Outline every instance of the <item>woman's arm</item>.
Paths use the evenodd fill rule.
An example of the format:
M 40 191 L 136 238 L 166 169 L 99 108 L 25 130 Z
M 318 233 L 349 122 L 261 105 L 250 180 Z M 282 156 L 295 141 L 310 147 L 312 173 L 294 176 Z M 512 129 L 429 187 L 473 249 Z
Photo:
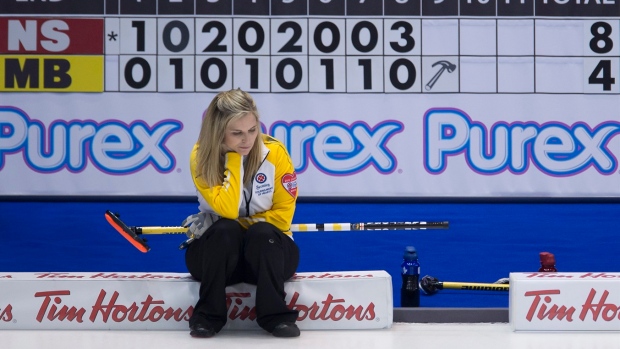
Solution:
M 195 146 L 190 157 L 190 168 L 195 187 L 215 213 L 222 217 L 230 219 L 237 219 L 239 215 L 239 208 L 242 201 L 243 185 L 242 186 L 243 176 L 243 159 L 241 155 L 235 152 L 229 152 L 225 154 L 225 165 L 224 182 L 220 185 L 209 187 L 203 179 L 197 176 L 196 159 L 197 146 Z

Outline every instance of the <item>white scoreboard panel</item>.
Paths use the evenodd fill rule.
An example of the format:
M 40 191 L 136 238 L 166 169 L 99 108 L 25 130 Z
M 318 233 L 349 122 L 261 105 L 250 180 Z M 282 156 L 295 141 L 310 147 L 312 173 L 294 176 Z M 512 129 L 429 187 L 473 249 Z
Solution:
M 198 135 L 202 113 L 217 91 L 239 88 L 249 91 L 258 102 L 264 132 L 282 140 L 290 152 L 303 196 L 466 197 L 620 197 L 620 0 L 0 0 L 0 184 L 0 195 L 89 195 L 192 196 L 196 194 L 188 174 L 189 153 Z
M 104 20 L 103 40 L 104 76 L 103 92 L 208 92 L 240 87 L 252 93 L 489 93 L 620 94 L 620 1 L 612 0 L 282 0 L 92 0 L 87 2 L 76 0 L 6 0 L 0 6 L 2 15 L 19 16 L 51 15 L 65 18 L 88 16 Z M 20 90 L 4 85 L 3 90 Z

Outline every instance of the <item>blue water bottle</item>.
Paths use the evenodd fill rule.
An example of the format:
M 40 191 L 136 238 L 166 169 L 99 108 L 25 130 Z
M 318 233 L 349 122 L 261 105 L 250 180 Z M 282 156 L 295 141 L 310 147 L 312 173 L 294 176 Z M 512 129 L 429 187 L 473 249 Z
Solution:
M 420 266 L 416 249 L 412 246 L 407 246 L 405 250 L 401 267 L 402 282 L 401 293 L 401 307 L 419 307 L 420 301 L 420 291 L 419 286 Z

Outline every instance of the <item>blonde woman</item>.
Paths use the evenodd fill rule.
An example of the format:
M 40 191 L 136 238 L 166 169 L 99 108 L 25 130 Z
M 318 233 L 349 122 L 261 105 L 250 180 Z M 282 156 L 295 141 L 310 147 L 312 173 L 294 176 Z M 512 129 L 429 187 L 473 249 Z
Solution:
M 284 282 L 294 275 L 299 262 L 299 250 L 293 239 L 290 229 L 295 209 L 297 194 L 296 174 L 288 152 L 280 141 L 261 133 L 259 115 L 253 98 L 247 92 L 237 89 L 219 93 L 212 101 L 204 114 L 198 140 L 193 149 L 190 158 L 191 173 L 197 191 L 200 213 L 188 217 L 182 224 L 189 227 L 188 236 L 195 238 L 186 251 L 186 265 L 191 275 L 200 281 L 199 298 L 190 321 L 190 334 L 194 337 L 212 337 L 223 328 L 227 319 L 225 287 L 242 281 L 256 285 L 256 321 L 260 327 L 277 337 L 296 337 L 301 334 L 295 323 L 299 312 L 287 308 L 285 301 Z

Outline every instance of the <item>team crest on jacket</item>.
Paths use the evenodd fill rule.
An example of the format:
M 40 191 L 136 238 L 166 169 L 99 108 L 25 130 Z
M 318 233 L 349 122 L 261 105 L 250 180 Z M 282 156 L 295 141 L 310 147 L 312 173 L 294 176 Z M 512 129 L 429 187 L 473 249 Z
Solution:
M 296 175 L 293 171 L 293 173 L 288 173 L 282 176 L 282 177 L 281 181 L 283 186 L 288 193 L 295 198 L 296 196 L 297 198 L 297 188 Z
M 261 173 L 257 173 L 255 177 L 256 182 L 259 183 L 264 183 L 266 181 L 267 177 L 265 174 Z

